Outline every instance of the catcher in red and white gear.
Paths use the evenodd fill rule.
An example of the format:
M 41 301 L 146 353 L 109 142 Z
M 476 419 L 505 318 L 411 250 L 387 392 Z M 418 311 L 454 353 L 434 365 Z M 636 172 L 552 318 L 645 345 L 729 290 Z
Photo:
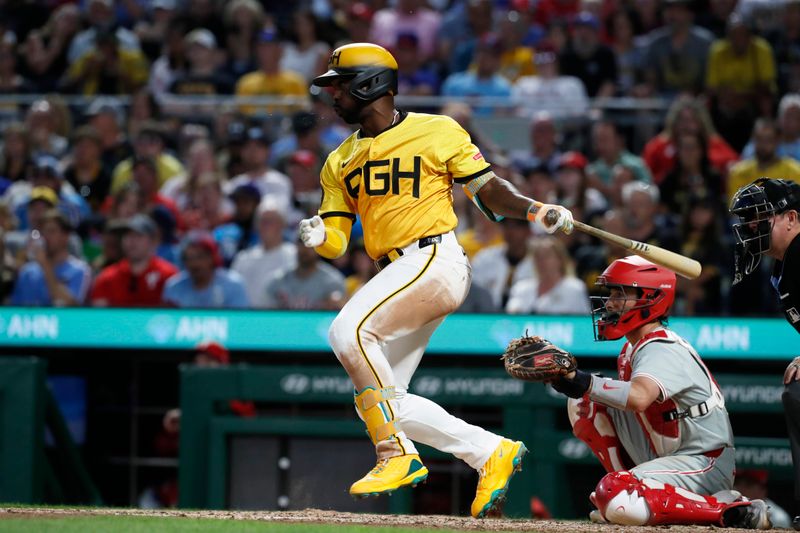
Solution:
M 608 379 L 592 375 L 579 369 L 555 381 L 552 387 L 568 396 L 568 412 L 575 436 L 587 444 L 609 473 L 600 480 L 590 499 L 597 508 L 590 517 L 594 520 L 626 525 L 694 524 L 766 529 L 771 527 L 767 505 L 761 500 L 748 501 L 732 490 L 735 464 L 732 429 L 719 386 L 691 344 L 664 326 L 675 295 L 676 275 L 636 255 L 613 261 L 596 282 L 609 291 L 608 296 L 593 297 L 593 319 L 596 341 L 627 339 L 618 358 L 618 379 Z

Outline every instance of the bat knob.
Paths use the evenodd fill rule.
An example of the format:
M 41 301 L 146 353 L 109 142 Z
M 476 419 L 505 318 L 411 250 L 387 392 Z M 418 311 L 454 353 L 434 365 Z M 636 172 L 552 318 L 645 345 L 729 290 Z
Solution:
M 544 220 L 548 226 L 552 226 L 558 222 L 560 216 L 557 210 L 553 209 L 549 209 L 545 216 Z

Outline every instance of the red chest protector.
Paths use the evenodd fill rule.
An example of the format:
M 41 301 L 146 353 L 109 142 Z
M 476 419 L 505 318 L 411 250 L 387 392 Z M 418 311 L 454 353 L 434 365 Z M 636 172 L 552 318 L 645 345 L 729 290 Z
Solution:
M 636 413 L 637 420 L 648 438 L 651 449 L 659 457 L 669 455 L 679 448 L 681 440 L 679 419 L 671 419 L 666 414 L 678 410 L 677 404 L 670 398 L 662 402 L 657 401 L 653 403 L 642 413 Z M 631 381 L 632 363 L 637 354 L 642 347 L 654 341 L 663 342 L 677 342 L 666 329 L 657 329 L 643 337 L 636 345 L 632 346 L 626 342 L 622 349 L 617 362 L 619 379 L 623 381 Z

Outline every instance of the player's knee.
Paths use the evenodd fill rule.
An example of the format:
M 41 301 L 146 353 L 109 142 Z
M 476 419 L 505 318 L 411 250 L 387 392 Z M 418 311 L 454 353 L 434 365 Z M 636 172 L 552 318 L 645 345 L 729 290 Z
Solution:
M 599 510 L 605 519 L 612 523 L 622 525 L 644 525 L 648 523 L 651 515 L 649 507 L 642 493 L 643 485 L 632 473 L 625 471 L 611 472 L 602 478 L 595 489 L 595 502 Z
M 328 341 L 337 358 L 344 364 L 348 362 L 347 358 L 354 354 L 358 354 L 358 348 L 356 336 L 356 325 L 347 317 L 340 313 L 332 322 L 328 332 Z

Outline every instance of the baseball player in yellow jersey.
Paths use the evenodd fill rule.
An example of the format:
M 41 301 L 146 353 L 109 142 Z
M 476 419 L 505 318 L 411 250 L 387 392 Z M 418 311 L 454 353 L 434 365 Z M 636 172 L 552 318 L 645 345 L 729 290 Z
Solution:
M 453 183 L 459 183 L 484 214 L 493 220 L 509 217 L 533 220 L 550 232 L 572 230 L 572 214 L 563 207 L 538 203 L 519 194 L 508 182 L 496 176 L 464 130 L 450 117 L 397 111 L 393 98 L 397 91 L 397 63 L 389 52 L 374 44 L 356 43 L 337 48 L 331 55 L 328 72 L 314 79 L 314 85 L 329 88 L 336 112 L 347 122 L 361 127 L 329 155 L 321 173 L 323 197 L 318 216 L 300 222 L 300 235 L 304 244 L 328 259 L 344 255 L 354 220 L 360 215 L 366 251 L 377 263 L 381 271 L 354 294 L 335 319 L 329 331 L 330 345 L 355 385 L 355 405 L 377 450 L 377 467 L 352 485 L 349 492 L 355 496 L 379 495 L 425 480 L 428 473 L 413 443 L 417 441 L 457 456 L 479 472 L 479 482 L 471 510 L 474 517 L 483 517 L 504 500 L 511 476 L 519 469 L 526 449 L 522 442 L 514 442 L 453 417 L 434 402 L 408 392 L 408 386 L 434 330 L 465 299 L 471 280 L 471 267 L 453 232 L 457 222 L 453 207 Z M 554 210 L 558 218 L 548 226 L 544 214 Z

